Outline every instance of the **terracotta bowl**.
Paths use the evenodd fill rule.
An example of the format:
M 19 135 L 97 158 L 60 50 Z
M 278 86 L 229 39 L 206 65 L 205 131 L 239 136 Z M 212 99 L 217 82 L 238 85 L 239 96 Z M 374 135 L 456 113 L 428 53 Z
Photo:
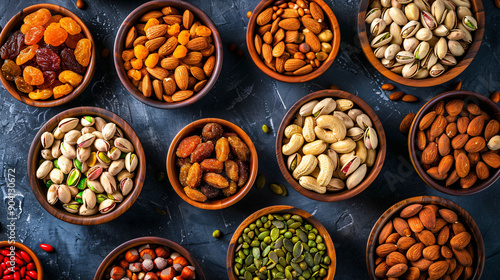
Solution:
M 36 267 L 37 275 L 37 279 L 35 280 L 42 280 L 44 279 L 43 268 L 39 258 L 37 256 L 30 248 L 23 244 L 19 242 L 16 242 L 12 244 L 9 243 L 9 241 L 0 241 L 0 248 L 14 246 L 19 249 L 25 252 L 30 256 Z
M 375 179 L 378 175 L 382 167 L 385 160 L 386 150 L 386 139 L 384 130 L 381 122 L 373 109 L 364 101 L 360 98 L 348 92 L 337 90 L 323 90 L 309 94 L 298 101 L 288 110 L 280 125 L 277 135 L 275 147 L 276 156 L 280 170 L 288 183 L 297 191 L 303 195 L 314 200 L 331 202 L 345 200 L 357 195 L 366 189 Z M 377 156 L 375 163 L 369 170 L 363 181 L 357 186 L 351 190 L 345 189 L 338 192 L 328 192 L 325 194 L 321 194 L 305 189 L 293 178 L 292 173 L 288 170 L 285 157 L 282 153 L 282 146 L 285 128 L 292 123 L 295 116 L 304 104 L 312 100 L 327 98 L 328 96 L 335 100 L 343 98 L 352 100 L 355 104 L 354 108 L 360 109 L 369 116 L 378 135 L 379 142 Z
M 479 27 L 473 34 L 473 41 L 464 55 L 460 59 L 457 65 L 448 70 L 440 76 L 435 78 L 429 77 L 428 78 L 419 80 L 415 79 L 408 79 L 390 71 L 390 70 L 383 66 L 379 59 L 375 57 L 374 52 L 370 45 L 370 41 L 367 34 L 367 25 L 365 21 L 365 16 L 369 6 L 370 0 L 361 0 L 358 15 L 358 34 L 363 51 L 368 60 L 374 68 L 387 78 L 393 81 L 403 85 L 415 87 L 429 87 L 445 83 L 453 79 L 463 72 L 470 64 L 479 50 L 484 35 L 485 27 L 485 15 L 482 2 L 481 0 L 469 0 L 472 6 L 471 9 L 478 23 Z
M 59 99 L 43 100 L 33 100 L 28 97 L 28 94 L 22 93 L 17 90 L 15 83 L 7 80 L 0 74 L 0 79 L 5 89 L 16 99 L 26 104 L 37 107 L 55 107 L 70 102 L 82 93 L 91 81 L 95 70 L 95 43 L 90 31 L 83 21 L 72 12 L 64 7 L 52 4 L 37 4 L 23 9 L 23 10 L 13 16 L 4 27 L 0 35 L 0 46 L 4 44 L 12 32 L 19 29 L 25 16 L 42 8 L 50 10 L 52 14 L 60 14 L 73 19 L 82 27 L 82 32 L 92 43 L 92 52 L 90 62 L 85 73 L 81 84 L 76 87 L 71 93 Z M 0 58 L 0 63 L 3 64 L 4 60 Z
M 254 144 L 248 135 L 238 126 L 226 120 L 215 118 L 207 118 L 195 121 L 180 130 L 171 143 L 166 160 L 166 167 L 168 176 L 170 183 L 175 191 L 183 200 L 192 205 L 201 209 L 216 210 L 222 209 L 230 206 L 236 203 L 244 197 L 252 187 L 257 175 L 258 169 L 258 156 Z M 197 202 L 187 197 L 179 181 L 179 172 L 176 163 L 176 151 L 179 144 L 186 137 L 197 134 L 201 134 L 201 131 L 205 124 L 213 122 L 220 124 L 224 129 L 225 132 L 235 132 L 248 147 L 250 149 L 249 176 L 247 183 L 242 187 L 232 196 L 217 200 L 209 200 L 206 202 Z
M 191 265 L 195 267 L 196 275 L 196 279 L 200 280 L 204 280 L 206 279 L 200 266 L 194 257 L 184 248 L 180 245 L 172 241 L 163 238 L 157 237 L 141 237 L 139 238 L 133 239 L 122 244 L 117 247 L 107 255 L 98 268 L 94 277 L 94 280 L 100 280 L 107 279 L 110 277 L 105 275 L 106 271 L 115 261 L 120 255 L 124 253 L 128 250 L 132 248 L 147 244 L 164 246 L 172 249 L 176 251 L 187 259 Z
M 202 10 L 187 2 L 176 0 L 163 0 L 161 1 L 152 1 L 142 4 L 130 13 L 121 25 L 116 36 L 114 47 L 114 61 L 117 72 L 121 82 L 128 91 L 138 100 L 150 106 L 162 109 L 174 109 L 190 105 L 202 99 L 211 89 L 215 84 L 218 78 L 222 68 L 223 56 L 223 47 L 220 35 L 215 25 L 212 21 Z M 159 10 L 167 6 L 171 6 L 183 10 L 189 9 L 203 24 L 211 29 L 215 47 L 215 54 L 216 60 L 214 69 L 212 75 L 203 89 L 199 92 L 195 93 L 192 97 L 180 102 L 169 103 L 146 97 L 134 86 L 127 76 L 125 68 L 123 66 L 123 62 L 121 55 L 124 50 L 124 43 L 128 31 L 139 19 L 144 13 L 154 10 Z
M 416 135 L 418 130 L 418 125 L 423 116 L 427 114 L 438 102 L 442 100 L 449 101 L 455 99 L 461 99 L 467 102 L 473 102 L 479 105 L 481 109 L 485 111 L 491 118 L 500 121 L 500 108 L 492 101 L 488 98 L 480 94 L 469 91 L 451 91 L 439 95 L 427 102 L 419 111 L 416 115 L 410 129 L 408 140 L 408 147 L 411 160 L 414 167 L 418 174 L 428 185 L 437 190 L 450 195 L 467 195 L 474 194 L 486 189 L 490 186 L 495 183 L 500 176 L 500 169 L 494 170 L 490 170 L 490 177 L 486 180 L 477 182 L 470 188 L 466 189 L 445 187 L 444 181 L 438 181 L 429 176 L 426 171 L 422 167 L 419 154 L 420 152 L 416 147 Z
M 228 277 L 231 280 L 235 280 L 239 279 L 235 274 L 233 269 L 235 264 L 234 258 L 238 244 L 238 238 L 242 235 L 245 228 L 262 216 L 266 216 L 269 214 L 287 214 L 298 215 L 317 229 L 319 233 L 317 234 L 322 237 L 327 248 L 327 253 L 331 260 L 331 263 L 328 267 L 328 274 L 322 279 L 326 280 L 330 280 L 334 279 L 336 268 L 336 254 L 334 245 L 330 235 L 321 223 L 316 218 L 306 211 L 291 206 L 281 205 L 276 205 L 261 209 L 252 214 L 243 221 L 236 230 L 231 239 L 227 253 L 226 262 Z
M 468 279 L 475 280 L 480 279 L 484 267 L 485 257 L 485 250 L 481 233 L 477 225 L 469 214 L 462 207 L 451 201 L 443 198 L 432 196 L 419 196 L 400 201 L 392 206 L 382 214 L 373 227 L 368 238 L 366 250 L 366 262 L 369 275 L 372 280 L 381 279 L 374 275 L 375 265 L 375 261 L 377 257 L 375 250 L 378 245 L 378 237 L 383 227 L 392 217 L 399 216 L 399 212 L 408 205 L 417 204 L 427 205 L 430 204 L 448 208 L 454 211 L 458 215 L 460 223 L 461 221 L 472 236 L 472 240 L 474 253 L 474 261 L 472 266 L 474 269 L 474 275 Z
M 131 207 L 138 197 L 142 189 L 145 178 L 146 170 L 146 160 L 143 148 L 137 135 L 127 122 L 117 115 L 107 110 L 95 107 L 77 107 L 62 112 L 53 117 L 42 126 L 32 142 L 29 153 L 28 159 L 28 171 L 31 188 L 35 196 L 44 209 L 55 217 L 63 221 L 74 224 L 83 225 L 95 225 L 108 222 L 120 216 Z M 42 159 L 40 153 L 42 147 L 40 141 L 41 135 L 46 131 L 53 131 L 62 119 L 70 117 L 80 117 L 86 115 L 97 116 L 114 123 L 121 129 L 129 140 L 134 146 L 135 152 L 139 159 L 139 163 L 135 171 L 134 184 L 134 188 L 131 193 L 126 196 L 122 202 L 118 204 L 114 210 L 106 214 L 97 214 L 90 216 L 84 216 L 70 213 L 63 209 L 61 204 L 50 205 L 47 201 L 47 188 L 42 180 L 37 179 L 35 175 L 38 165 L 39 160 Z
M 328 24 L 334 36 L 331 43 L 332 49 L 327 58 L 321 65 L 320 67 L 305 75 L 299 76 L 291 76 L 278 73 L 267 67 L 255 49 L 254 39 L 256 30 L 258 26 L 256 23 L 257 16 L 265 9 L 273 4 L 274 0 L 262 0 L 253 11 L 248 24 L 246 35 L 246 39 L 248 50 L 254 63 L 257 65 L 260 70 L 270 77 L 279 81 L 291 83 L 300 83 L 312 80 L 312 79 L 316 78 L 322 74 L 331 66 L 337 55 L 339 50 L 341 37 L 340 28 L 336 17 L 328 4 L 321 0 L 310 0 L 310 2 L 315 2 L 321 7 L 325 15 L 328 20 Z

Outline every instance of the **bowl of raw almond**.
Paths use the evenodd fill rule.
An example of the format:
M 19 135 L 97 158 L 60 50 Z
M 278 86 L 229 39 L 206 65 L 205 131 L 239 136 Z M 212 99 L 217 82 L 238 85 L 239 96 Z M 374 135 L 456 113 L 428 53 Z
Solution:
M 500 110 L 496 104 L 488 98 L 478 93 L 467 91 L 451 91 L 439 95 L 432 99 L 420 109 L 413 121 L 410 129 L 408 146 L 412 162 L 420 177 L 430 186 L 442 192 L 453 195 L 467 195 L 477 193 L 491 186 L 500 176 L 500 156 L 498 152 L 500 148 Z
M 485 257 L 485 251 L 481 232 L 471 216 L 462 207 L 451 201 L 443 198 L 431 196 L 420 196 L 403 200 L 395 204 L 382 214 L 372 229 L 368 239 L 366 250 L 366 261 L 369 275 L 371 280 L 382 279 L 480 279 L 484 267 Z
M 115 54 L 114 61 L 120 80 L 127 90 L 138 100 L 150 106 L 163 109 L 173 109 L 193 104 L 205 96 L 215 84 L 222 68 L 222 42 L 216 27 L 207 15 L 197 7 L 182 1 L 152 1 L 144 4 L 132 11 L 122 24 L 117 34 L 114 49 Z
M 248 25 L 246 36 L 248 50 L 254 62 L 265 74 L 279 81 L 294 83 L 306 82 L 319 76 L 331 66 L 338 52 L 340 44 L 340 29 L 336 18 L 333 12 L 327 4 L 321 0 L 263 0 L 256 7 L 252 13 Z

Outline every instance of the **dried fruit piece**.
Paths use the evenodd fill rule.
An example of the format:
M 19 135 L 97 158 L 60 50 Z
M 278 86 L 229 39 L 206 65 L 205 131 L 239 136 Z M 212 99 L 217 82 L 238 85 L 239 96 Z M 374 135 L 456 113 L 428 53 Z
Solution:
M 62 97 L 72 92 L 73 91 L 73 87 L 69 84 L 62 84 L 64 85 L 57 86 L 53 88 L 53 90 L 54 98 L 57 99 Z
M 191 155 L 191 154 L 202 141 L 200 137 L 196 135 L 195 135 L 184 138 L 180 143 L 176 151 L 176 156 L 181 158 L 185 158 Z
M 65 70 L 59 74 L 59 81 L 63 83 L 67 83 L 71 84 L 71 86 L 75 87 L 79 85 L 82 81 L 83 77 L 80 75 L 74 72 L 69 70 Z
M 191 162 L 200 162 L 205 159 L 208 158 L 213 151 L 214 150 L 214 146 L 212 142 L 208 140 L 208 142 L 198 144 L 197 146 L 191 154 Z
M 219 161 L 224 162 L 228 159 L 230 150 L 229 143 L 227 139 L 228 138 L 222 137 L 217 140 L 215 148 L 216 157 Z
M 230 143 L 231 150 L 239 160 L 243 161 L 247 161 L 249 159 L 250 151 L 247 145 L 237 136 L 229 136 L 228 139 L 229 145 Z
M 36 44 L 34 44 L 23 49 L 17 57 L 16 59 L 16 63 L 17 65 L 21 65 L 27 62 L 33 58 L 34 57 L 39 46 Z
M 4 43 L 0 49 L 0 55 L 2 59 L 12 59 L 16 58 L 19 54 L 21 49 L 25 44 L 25 36 L 22 32 L 18 30 L 10 35 L 6 42 Z
M 149 54 L 149 55 L 146 59 L 144 63 L 146 67 L 150 68 L 154 68 L 157 64 L 159 60 L 159 55 L 156 53 L 152 53 L 154 54 Z
M 45 30 L 44 35 L 44 41 L 48 44 L 55 46 L 58 46 L 64 43 L 67 38 L 68 34 L 65 30 L 59 27 L 55 27 L 51 28 L 50 26 Z
M 48 48 L 39 48 L 36 52 L 36 62 L 39 67 L 42 71 L 46 71 L 50 70 L 54 71 L 59 69 L 61 60 L 59 56 L 52 50 Z
M 23 71 L 23 77 L 26 82 L 31 85 L 39 85 L 43 84 L 44 81 L 43 74 L 39 69 L 32 66 L 27 66 Z
M 86 37 L 85 36 L 83 33 L 78 33 L 74 35 L 68 35 L 68 36 L 65 41 L 65 45 L 70 48 L 74 49 L 77 47 L 77 43 L 82 39 Z
M 229 187 L 222 189 L 224 196 L 228 197 L 235 194 L 237 192 L 238 188 L 237 183 L 233 181 L 230 181 L 229 186 Z
M 67 33 L 71 35 L 75 35 L 81 32 L 81 27 L 75 20 L 70 17 L 62 17 L 59 22 L 62 28 L 67 31 Z
M 28 45 L 32 45 L 36 44 L 43 38 L 45 29 L 43 26 L 36 26 L 31 28 L 27 31 L 25 35 L 25 44 Z
M 33 86 L 25 82 L 24 78 L 20 75 L 16 77 L 15 77 L 14 81 L 18 90 L 24 93 L 29 93 L 33 91 Z
M 185 46 L 181 45 L 180 45 L 176 47 L 173 53 L 173 57 L 178 58 L 182 58 L 186 56 L 188 52 L 187 48 Z
M 5 78 L 6 79 L 10 81 L 14 81 L 17 76 L 21 75 L 22 72 L 20 67 L 13 61 L 9 59 L 8 59 L 4 61 L 4 62 L 1 69 L 2 73 L 2 74 Z
M 43 25 L 49 21 L 51 17 L 51 14 L 49 10 L 45 8 L 42 8 L 26 16 L 23 21 L 27 24 L 31 26 L 36 26 Z
M 223 136 L 223 129 L 221 125 L 217 123 L 207 123 L 203 128 L 202 132 L 202 136 L 208 140 L 215 140 Z
M 239 168 L 237 163 L 231 160 L 227 160 L 226 162 L 225 160 L 225 172 L 227 177 L 233 181 L 237 182 L 239 179 Z
M 70 70 L 72 71 L 80 74 L 85 73 L 85 67 L 79 64 L 75 57 L 73 50 L 69 48 L 66 48 L 61 51 L 60 55 L 62 64 L 62 68 L 65 70 Z
M 44 82 L 43 84 L 36 86 L 40 89 L 43 89 L 51 87 L 56 79 L 56 73 L 53 71 L 43 71 L 42 74 L 43 74 Z
M 203 184 L 200 189 L 203 194 L 209 199 L 214 199 L 221 195 L 221 190 L 217 188 L 213 187 L 209 185 Z
M 91 56 L 91 52 L 92 44 L 90 40 L 85 38 L 80 40 L 79 40 L 75 49 L 74 53 L 75 57 L 79 64 L 85 67 L 89 66 Z
M 212 186 L 220 189 L 225 188 L 227 188 L 229 185 L 229 181 L 228 183 L 227 179 L 220 175 L 215 173 L 209 172 L 210 173 L 205 173 L 203 176 L 203 181 Z
M 244 186 L 247 182 L 249 177 L 249 169 L 248 167 L 243 161 L 239 160 L 237 161 L 239 173 L 238 186 L 240 187 Z
M 190 168 L 189 169 L 186 180 L 186 184 L 190 187 L 194 189 L 200 185 L 202 179 L 203 171 L 199 163 L 195 162 L 197 163 L 192 164 Z
M 50 98 L 53 94 L 52 89 L 37 89 L 36 91 L 32 92 L 29 93 L 29 98 L 35 100 L 44 100 Z
M 204 202 L 208 199 L 207 198 L 204 194 L 199 191 L 193 189 L 189 187 L 185 187 L 184 190 L 186 194 L 190 199 L 200 202 Z

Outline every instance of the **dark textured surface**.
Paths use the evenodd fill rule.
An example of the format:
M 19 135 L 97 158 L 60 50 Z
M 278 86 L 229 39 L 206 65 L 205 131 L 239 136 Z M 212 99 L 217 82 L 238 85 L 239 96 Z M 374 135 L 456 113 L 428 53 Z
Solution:
M 9 168 L 15 168 L 16 201 L 22 205 L 16 212 L 16 239 L 33 248 L 43 262 L 46 279 L 92 279 L 96 269 L 102 260 L 113 248 L 132 238 L 150 235 L 164 237 L 181 244 L 198 259 L 208 279 L 227 279 L 225 265 L 226 250 L 232 234 L 241 221 L 256 210 L 270 205 L 285 204 L 294 206 L 314 214 L 329 231 L 336 246 L 338 265 L 336 279 L 367 279 L 365 260 L 366 241 L 372 226 L 381 214 L 394 203 L 409 197 L 426 194 L 439 196 L 453 200 L 467 210 L 475 220 L 482 232 L 486 249 L 486 262 L 482 279 L 498 279 L 500 252 L 498 206 L 500 202 L 500 182 L 479 194 L 466 197 L 455 197 L 442 194 L 428 187 L 417 175 L 409 161 L 406 138 L 398 130 L 399 122 L 408 112 L 416 112 L 428 100 L 437 94 L 452 88 L 459 79 L 463 81 L 463 89 L 475 91 L 484 95 L 499 89 L 500 36 L 498 36 L 500 13 L 491 0 L 484 0 L 487 22 L 483 44 L 470 67 L 456 79 L 444 85 L 425 89 L 415 89 L 399 86 L 398 89 L 418 96 L 421 100 L 416 104 L 393 103 L 379 88 L 386 80 L 371 67 L 361 51 L 356 29 L 358 0 L 326 0 L 338 18 L 342 33 L 341 50 L 331 68 L 321 77 L 305 84 L 287 84 L 275 81 L 262 74 L 249 58 L 245 42 L 246 12 L 254 8 L 258 0 L 196 0 L 191 2 L 206 12 L 218 27 L 225 45 L 233 42 L 246 53 L 241 59 L 224 48 L 224 64 L 220 78 L 210 93 L 200 102 L 192 106 L 172 111 L 154 109 L 135 100 L 120 84 L 110 57 L 103 59 L 98 56 L 96 71 L 91 85 L 74 101 L 64 106 L 50 109 L 39 109 L 22 104 L 13 98 L 2 88 L 0 98 L 0 182 L 3 202 L 0 208 L 1 239 L 7 239 L 6 187 Z M 304 197 L 288 186 L 288 197 L 275 196 L 267 187 L 261 190 L 254 188 L 239 203 L 228 209 L 220 211 L 209 211 L 197 209 L 182 201 L 171 188 L 166 178 L 159 182 L 156 178 L 159 172 L 165 172 L 165 160 L 169 144 L 178 131 L 193 120 L 205 117 L 225 118 L 241 126 L 254 141 L 259 154 L 260 173 L 264 174 L 269 182 L 286 183 L 279 170 L 274 154 L 274 134 L 263 134 L 261 127 L 265 123 L 275 132 L 287 110 L 301 97 L 311 92 L 328 87 L 332 84 L 361 97 L 377 112 L 387 134 L 388 148 L 385 164 L 379 176 L 368 189 L 356 197 L 343 202 L 331 203 L 317 202 Z M 34 136 L 43 123 L 58 112 L 81 105 L 96 106 L 113 111 L 129 122 L 141 139 L 147 156 L 147 175 L 142 194 L 134 205 L 118 219 L 103 225 L 86 227 L 73 225 L 61 221 L 48 214 L 37 202 L 30 189 L 26 172 L 29 146 Z M 69 8 L 84 20 L 93 33 L 98 53 L 104 48 L 113 49 L 114 37 L 123 19 L 141 3 L 132 0 L 110 1 L 99 0 L 88 1 L 86 10 L 78 10 L 72 1 L 49 1 Z M 0 25 L 4 25 L 13 14 L 37 1 L 5 1 L 0 1 Z M 41 243 L 48 243 L 56 247 L 56 253 L 46 254 L 37 246 Z M 222 230 L 224 237 L 216 240 L 211 235 L 214 229 Z M 154 208 L 163 209 L 168 215 L 159 215 Z

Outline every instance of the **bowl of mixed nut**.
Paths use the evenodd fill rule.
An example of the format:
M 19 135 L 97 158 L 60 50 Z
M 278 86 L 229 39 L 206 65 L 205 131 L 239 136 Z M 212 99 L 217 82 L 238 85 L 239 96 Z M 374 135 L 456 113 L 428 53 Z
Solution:
M 226 120 L 214 118 L 207 118 L 193 122 L 182 129 L 174 138 L 169 149 L 166 162 L 166 167 L 170 183 L 178 195 L 189 204 L 202 209 L 216 210 L 231 206 L 243 198 L 251 188 L 256 178 L 258 169 L 258 158 L 256 150 L 250 137 L 238 126 Z
M 120 80 L 127 90 L 138 100 L 150 106 L 163 109 L 173 109 L 193 104 L 205 96 L 216 83 L 222 67 L 222 42 L 216 27 L 210 19 L 202 10 L 184 1 L 152 1 L 144 4 L 132 11 L 122 24 L 117 34 L 114 47 L 115 56 L 114 61 Z
M 384 76 L 400 84 L 417 87 L 427 87 L 442 84 L 454 78 L 464 71 L 472 61 L 480 47 L 485 28 L 485 18 L 482 1 L 478 0 L 437 0 L 433 1 L 423 0 L 379 0 L 373 1 L 361 0 L 358 18 L 358 32 L 363 50 L 370 63 Z
M 29 153 L 28 170 L 32 190 L 40 204 L 51 214 L 57 218 L 70 223 L 82 225 L 93 225 L 108 222 L 119 216 L 131 207 L 141 192 L 145 176 L 146 163 L 143 149 L 138 137 L 128 123 L 117 115 L 104 109 L 93 107 L 78 107 L 63 112 L 53 117 L 43 125 L 33 140 Z
M 491 186 L 500 176 L 500 156 L 498 152 L 500 148 L 500 110 L 496 104 L 488 98 L 478 93 L 467 91 L 451 91 L 439 95 L 427 102 L 419 111 L 413 121 L 410 130 L 408 145 L 411 161 L 420 177 L 430 186 L 439 191 L 453 195 L 467 195 L 477 193 Z
M 485 250 L 481 233 L 473 218 L 463 208 L 451 201 L 443 198 L 431 196 L 420 196 L 407 199 L 397 203 L 384 212 L 373 227 L 368 239 L 366 251 L 366 261 L 369 275 L 372 280 L 392 278 L 397 279 L 470 279 L 477 280 L 481 278 L 485 260 Z
M 257 211 L 244 220 L 236 230 L 229 244 L 226 261 L 229 280 L 244 279 L 333 279 L 336 271 L 336 254 L 333 242 L 328 232 L 317 219 L 306 211 L 291 206 L 275 205 Z
M 287 113 L 282 121 L 277 134 L 276 145 L 276 156 L 281 172 L 289 184 L 302 195 L 320 201 L 338 201 L 350 198 L 360 193 L 372 183 L 379 173 L 385 160 L 386 148 L 385 132 L 379 119 L 371 107 L 361 99 L 349 93 L 338 90 L 322 90 L 308 95 L 296 102 Z
M 162 279 L 205 280 L 204 274 L 195 258 L 184 248 L 175 242 L 163 238 L 155 237 L 141 237 L 125 242 L 116 248 L 106 256 L 97 270 L 95 275 L 94 280 L 123 279 L 134 279 L 155 280 Z
M 340 29 L 336 17 L 328 5 L 323 0 L 263 0 L 256 6 L 250 18 L 246 35 L 247 46 L 253 61 L 265 74 L 279 81 L 294 83 L 306 82 L 317 77 L 326 71 L 332 64 L 338 52 L 340 45 Z
M 58 106 L 69 102 L 81 94 L 91 81 L 95 69 L 95 46 L 91 33 L 82 20 L 70 11 L 60 6 L 49 4 L 38 4 L 26 8 L 17 14 L 6 24 L 0 36 L 0 62 L 2 66 L 0 78 L 4 87 L 16 99 L 26 104 L 38 107 L 49 107 Z

